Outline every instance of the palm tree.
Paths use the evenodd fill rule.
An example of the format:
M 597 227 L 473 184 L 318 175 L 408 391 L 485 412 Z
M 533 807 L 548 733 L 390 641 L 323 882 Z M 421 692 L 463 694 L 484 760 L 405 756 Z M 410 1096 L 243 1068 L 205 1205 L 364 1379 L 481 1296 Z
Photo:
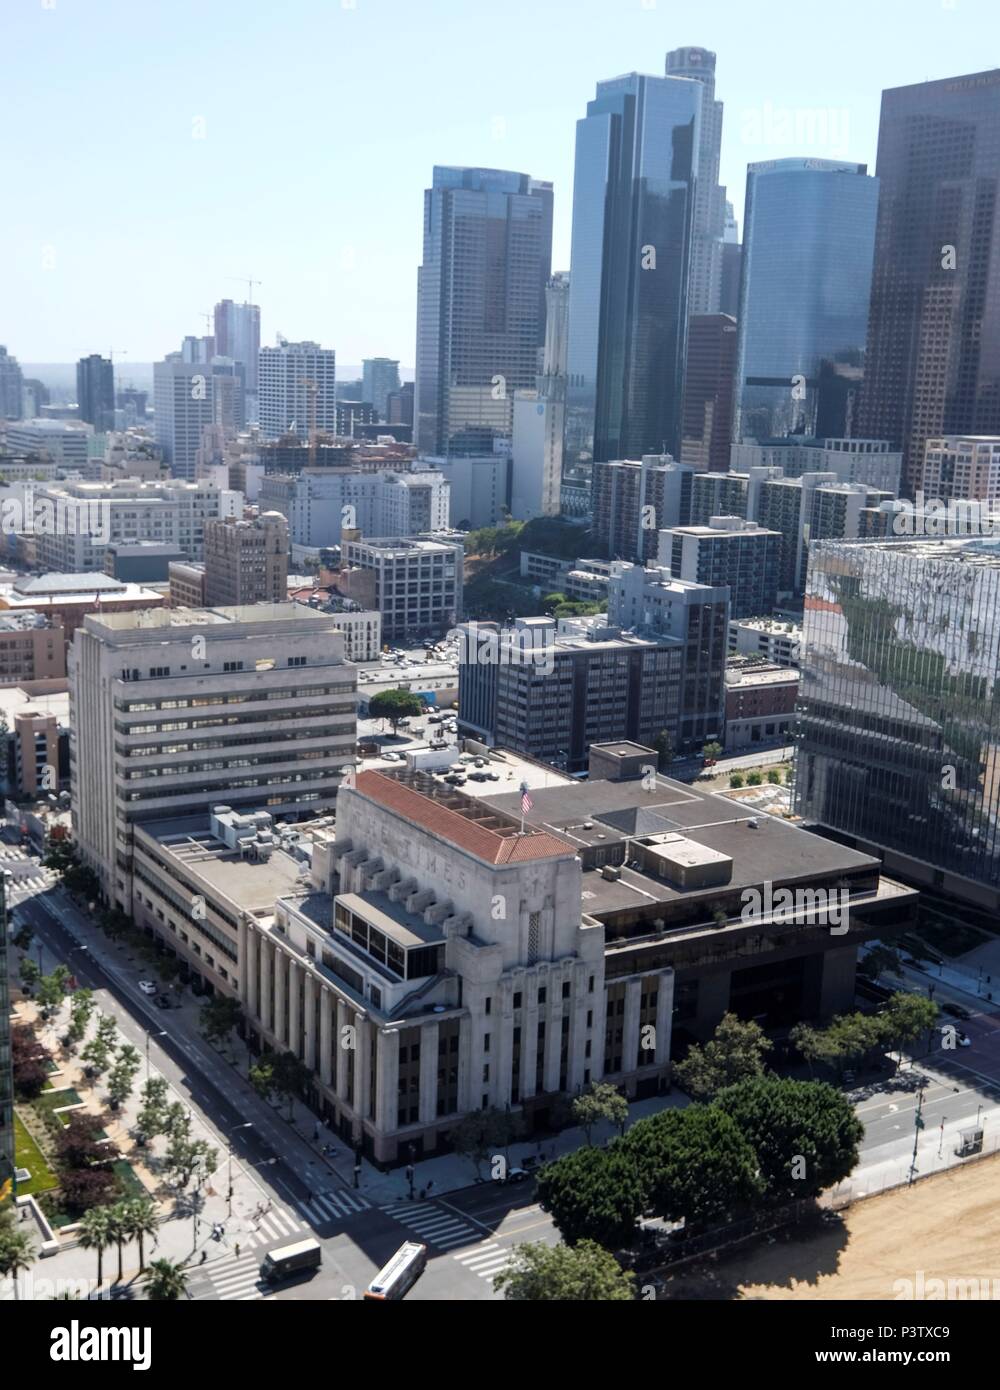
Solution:
M 145 1269 L 144 1248 L 144 1239 L 148 1236 L 155 1236 L 159 1225 L 159 1218 L 155 1202 L 146 1197 L 129 1200 L 124 1204 L 125 1210 L 124 1221 L 127 1238 L 138 1241 L 139 1249 L 140 1270 Z
M 120 1283 L 123 1278 L 123 1249 L 125 1241 L 129 1238 L 126 1221 L 126 1204 L 123 1200 L 107 1208 L 109 1225 L 109 1238 L 117 1245 L 118 1267 L 115 1283 Z
M 112 1222 L 108 1207 L 94 1207 L 85 1212 L 78 1226 L 78 1240 L 81 1248 L 96 1250 L 98 1263 L 97 1277 L 98 1289 L 103 1281 L 103 1251 L 113 1240 Z
M 18 1275 L 34 1263 L 34 1251 L 32 1241 L 26 1233 L 11 1229 L 4 1230 L 0 1236 L 0 1275 L 13 1278 L 14 1284 L 14 1298 L 19 1298 Z
M 187 1275 L 182 1264 L 176 1264 L 163 1257 L 150 1263 L 147 1281 L 147 1300 L 152 1301 L 170 1301 L 178 1299 L 187 1292 Z

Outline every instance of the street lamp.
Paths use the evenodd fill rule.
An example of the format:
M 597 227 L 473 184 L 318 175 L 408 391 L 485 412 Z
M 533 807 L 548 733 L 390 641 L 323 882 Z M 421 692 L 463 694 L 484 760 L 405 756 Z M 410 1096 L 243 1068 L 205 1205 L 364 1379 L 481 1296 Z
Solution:
M 235 1126 L 228 1132 L 228 1170 L 227 1187 L 228 1191 L 227 1202 L 227 1216 L 232 1217 L 232 1201 L 233 1195 L 232 1172 L 233 1144 L 233 1134 L 239 1130 L 253 1127 L 253 1122 L 246 1122 Z

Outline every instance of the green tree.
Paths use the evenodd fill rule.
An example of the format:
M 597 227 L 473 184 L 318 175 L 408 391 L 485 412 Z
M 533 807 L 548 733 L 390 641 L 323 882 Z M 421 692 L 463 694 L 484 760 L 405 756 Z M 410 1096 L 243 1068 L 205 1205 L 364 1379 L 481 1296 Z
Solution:
M 42 969 L 31 956 L 25 956 L 20 963 L 20 976 L 23 987 L 28 991 L 32 991 L 42 977 Z
M 658 770 L 664 773 L 668 770 L 676 752 L 675 743 L 672 735 L 668 729 L 662 729 L 653 740 L 652 745 L 658 756 Z
M 106 1070 L 114 1053 L 117 1042 L 117 1028 L 114 1020 L 106 1015 L 99 1019 L 95 1035 L 80 1052 L 80 1059 L 92 1066 L 97 1075 Z
M 768 1199 L 778 1202 L 814 1196 L 847 1177 L 856 1166 L 865 1129 L 842 1092 L 824 1083 L 763 1076 L 726 1089 L 716 1097 L 715 1104 L 731 1117 L 756 1154 Z
M 773 769 L 767 772 L 767 783 L 774 785 L 779 785 L 781 782 L 781 775 L 777 770 Z
M 418 697 L 410 691 L 397 688 L 379 692 L 369 702 L 369 716 L 374 719 L 390 720 L 394 732 L 397 732 L 399 720 L 421 714 L 422 705 Z
M 73 1044 L 79 1043 L 83 1039 L 96 1004 L 92 990 L 85 988 L 80 988 L 73 993 L 70 1004 L 70 1022 L 68 1032 L 69 1041 Z
M 573 1123 L 583 1128 L 588 1145 L 592 1142 L 592 1131 L 595 1125 L 605 1121 L 618 1126 L 620 1133 L 624 1132 L 628 1117 L 628 1101 L 614 1085 L 600 1081 L 572 1101 Z
M 123 1220 L 128 1239 L 137 1241 L 139 1250 L 140 1271 L 145 1268 L 144 1247 L 145 1239 L 156 1235 L 159 1225 L 159 1216 L 155 1202 L 151 1198 L 141 1197 L 128 1200 L 124 1205 L 125 1209 Z
M 228 996 L 215 995 L 200 1008 L 199 1024 L 202 1034 L 211 1045 L 221 1048 L 224 1042 L 229 1039 L 234 1029 L 238 1028 L 243 1020 L 243 1013 L 238 999 Z
M 164 1163 L 165 1169 L 173 1178 L 181 1191 L 185 1190 L 193 1179 L 197 1180 L 196 1185 L 200 1186 L 205 1177 L 214 1169 L 217 1159 L 217 1150 L 203 1139 L 192 1139 L 182 1134 L 170 1135 Z
M 550 1215 L 565 1242 L 572 1246 L 583 1240 L 590 1240 L 610 1249 L 628 1246 L 634 1236 L 638 1220 L 646 1205 L 646 1190 L 627 1140 L 614 1140 L 607 1148 L 586 1147 L 569 1153 L 542 1167 L 538 1174 L 536 1195 L 542 1209 Z
M 103 1252 L 114 1240 L 112 1221 L 108 1207 L 104 1206 L 95 1206 L 86 1211 L 78 1224 L 77 1237 L 79 1245 L 86 1250 L 95 1250 L 97 1254 L 97 1285 L 101 1286 L 103 1279 Z
M 174 1102 L 167 1106 L 164 1121 L 163 1132 L 172 1138 L 176 1137 L 189 1138 L 192 1122 L 191 1112 L 181 1102 Z
M 65 965 L 59 965 L 50 974 L 42 976 L 38 981 L 36 999 L 46 1017 L 50 1016 L 52 1012 L 60 1007 L 66 995 L 70 972 Z
M 716 760 L 722 755 L 723 751 L 722 745 L 718 742 L 713 740 L 706 743 L 702 749 L 702 757 L 704 761 L 708 762 Z
M 140 1094 L 141 1102 L 136 1124 L 136 1133 L 141 1136 L 144 1142 L 166 1132 L 168 1105 L 167 1101 L 168 1089 L 168 1082 L 163 1077 L 150 1077 L 142 1086 Z
M 519 1114 L 494 1107 L 489 1107 L 485 1110 L 474 1111 L 463 1117 L 449 1132 L 449 1138 L 455 1152 L 471 1161 L 479 1177 L 483 1163 L 495 1159 L 501 1149 L 507 1151 L 511 1143 L 523 1134 L 524 1127 L 522 1118 Z
M 581 1240 L 575 1246 L 561 1245 L 550 1247 L 541 1242 L 517 1245 L 510 1262 L 494 1280 L 494 1285 L 508 1301 L 631 1301 L 635 1298 L 635 1276 L 622 1269 L 614 1255 L 591 1240 Z
M 759 1201 L 763 1188 L 756 1155 L 732 1119 L 715 1106 L 697 1104 L 681 1109 L 669 1109 L 634 1124 L 622 1142 L 633 1162 L 646 1195 L 647 1207 L 664 1220 L 683 1221 L 690 1227 L 718 1224 Z
M 187 1292 L 187 1274 L 182 1264 L 162 1258 L 151 1262 L 147 1272 L 146 1295 L 148 1301 L 177 1301 Z
M 262 1099 L 269 1102 L 276 1088 L 273 1062 L 266 1058 L 250 1068 L 248 1075 L 249 1082 L 253 1088 Z
M 883 974 L 888 973 L 898 976 L 902 975 L 902 957 L 899 951 L 882 943 L 877 943 L 870 947 L 858 965 L 858 973 L 876 984 Z
M 131 1094 L 136 1076 L 141 1064 L 140 1054 L 132 1044 L 125 1044 L 118 1051 L 116 1062 L 109 1075 L 108 1082 L 108 1092 L 112 1106 L 116 1109 L 123 1105 Z
M 302 1095 L 311 1078 L 311 1071 L 293 1052 L 283 1052 L 274 1058 L 272 1066 L 272 1077 L 273 1087 L 277 1094 L 285 1099 L 288 1105 L 290 1121 L 293 1115 L 294 1098 Z
M 725 1087 L 747 1078 L 763 1074 L 764 1056 L 773 1046 L 756 1022 L 741 1020 L 733 1013 L 726 1013 L 720 1021 L 711 1040 L 703 1045 L 692 1045 L 684 1061 L 674 1066 L 674 1075 L 683 1089 L 695 1099 L 709 1098 Z
M 730 788 L 735 789 L 741 789 L 744 785 L 744 778 L 742 774 L 738 773 L 735 773 L 730 776 L 729 781 Z
M 924 996 L 903 991 L 894 993 L 879 1019 L 881 1036 L 886 1043 L 898 1051 L 917 1040 L 923 1034 L 930 1034 L 939 1020 L 940 1012 L 938 1005 Z
M 0 1226 L 0 1276 L 14 1280 L 14 1299 L 19 1299 L 19 1275 L 33 1265 L 35 1258 L 33 1244 L 28 1234 L 15 1228 L 10 1222 L 5 1221 Z

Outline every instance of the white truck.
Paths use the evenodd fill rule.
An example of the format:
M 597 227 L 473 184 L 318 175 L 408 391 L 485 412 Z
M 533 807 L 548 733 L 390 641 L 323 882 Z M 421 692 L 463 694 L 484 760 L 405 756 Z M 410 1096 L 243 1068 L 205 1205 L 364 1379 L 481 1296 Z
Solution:
M 458 761 L 458 750 L 453 746 L 439 749 L 427 747 L 414 748 L 403 751 L 408 770 L 433 772 L 448 769 Z

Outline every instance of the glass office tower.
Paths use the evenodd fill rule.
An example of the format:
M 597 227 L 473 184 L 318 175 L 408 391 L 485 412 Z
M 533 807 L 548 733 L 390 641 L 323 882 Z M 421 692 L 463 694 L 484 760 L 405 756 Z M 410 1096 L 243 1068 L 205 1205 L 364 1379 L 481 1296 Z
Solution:
M 910 497 L 919 485 L 926 439 L 948 434 L 1000 435 L 1000 69 L 886 90 L 882 96 L 876 171 L 881 185 L 865 387 L 862 392 L 859 431 L 902 447 L 905 486 Z
M 855 395 L 862 379 L 878 199 L 878 181 L 866 175 L 866 165 L 820 159 L 790 158 L 748 165 L 739 309 L 734 441 L 798 434 L 844 437 L 850 434 Z
M 598 84 L 596 96 L 577 125 L 571 254 L 565 474 L 584 473 L 592 460 L 640 459 L 644 454 L 679 451 L 690 262 L 703 84 L 686 78 L 644 76 L 634 73 Z
M 1000 903 L 1000 539 L 951 537 L 939 539 L 917 537 L 869 542 L 824 542 L 811 546 L 807 582 L 794 806 L 800 815 L 860 844 L 892 852 L 894 865 L 908 864 L 919 881 L 950 890 L 991 907 Z
M 496 441 L 511 438 L 514 391 L 534 387 L 545 336 L 545 290 L 551 274 L 552 185 L 515 172 L 489 169 L 434 167 L 432 187 L 425 191 L 423 261 L 418 273 L 414 438 L 420 452 L 443 457 L 492 455 Z

